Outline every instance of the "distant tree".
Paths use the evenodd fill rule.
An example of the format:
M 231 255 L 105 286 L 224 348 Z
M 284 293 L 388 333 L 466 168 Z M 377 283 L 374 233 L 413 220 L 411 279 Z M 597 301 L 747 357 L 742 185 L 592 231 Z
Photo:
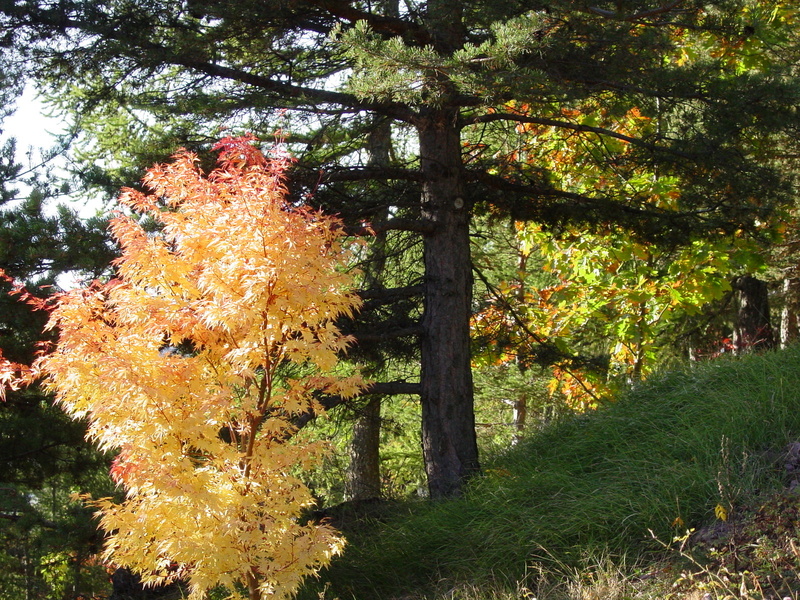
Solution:
M 353 227 L 390 212 L 381 230 L 405 230 L 420 237 L 423 248 L 421 287 L 407 286 L 383 297 L 404 300 L 422 292 L 423 314 L 418 324 L 395 333 L 396 337 L 418 336 L 421 373 L 418 385 L 401 387 L 419 393 L 422 407 L 422 442 L 431 497 L 456 494 L 479 467 L 475 433 L 469 323 L 473 308 L 470 227 L 474 214 L 489 214 L 536 222 L 547 227 L 626 228 L 645 240 L 679 245 L 706 234 L 750 229 L 793 195 L 790 164 L 795 153 L 798 97 L 795 54 L 797 29 L 792 4 L 756 0 L 552 1 L 414 0 L 402 4 L 343 0 L 162 2 L 149 0 L 48 2 L 30 1 L 0 7 L 0 27 L 18 46 L 30 51 L 42 80 L 49 82 L 56 105 L 71 113 L 86 142 L 80 150 L 90 176 L 129 177 L 145 156 L 162 153 L 179 139 L 194 149 L 211 139 L 219 123 L 264 132 L 280 116 L 296 135 L 300 168 L 293 174 L 292 193 L 342 215 Z M 518 125 L 554 127 L 565 136 L 582 134 L 601 154 L 606 144 L 626 143 L 631 149 L 624 162 L 600 161 L 600 171 L 576 170 L 575 178 L 597 177 L 642 164 L 677 181 L 678 194 L 667 207 L 654 200 L 649 190 L 620 186 L 569 188 L 545 163 L 498 161 L 499 140 L 516 141 Z M 377 114 L 410 138 L 405 164 L 371 166 L 360 151 Z M 594 114 L 624 114 L 634 107 L 654 125 L 634 133 L 603 126 Z
M 4 203 L 16 193 L 14 182 L 18 177 L 22 168 L 17 161 L 15 140 L 4 137 L 2 122 L 14 111 L 14 102 L 21 92 L 23 79 L 19 68 L 15 68 L 13 62 L 6 57 L 0 59 L 0 202 Z

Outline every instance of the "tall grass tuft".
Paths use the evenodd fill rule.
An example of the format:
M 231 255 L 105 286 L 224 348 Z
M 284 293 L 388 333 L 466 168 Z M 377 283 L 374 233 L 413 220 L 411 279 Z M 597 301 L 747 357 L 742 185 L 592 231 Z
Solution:
M 800 347 L 780 352 L 696 364 L 679 371 L 657 375 L 631 389 L 619 400 L 592 413 L 567 418 L 546 427 L 513 448 L 486 461 L 484 475 L 474 481 L 463 498 L 434 503 L 412 502 L 395 508 L 387 521 L 345 532 L 351 541 L 344 555 L 322 576 L 331 598 L 350 600 L 457 597 L 452 590 L 495 590 L 484 597 L 498 597 L 496 590 L 508 590 L 508 597 L 522 597 L 533 572 L 575 572 L 600 557 L 609 564 L 634 564 L 660 548 L 650 533 L 663 541 L 716 520 L 720 506 L 731 516 L 757 493 L 782 487 L 782 470 L 776 461 L 788 441 L 800 439 Z

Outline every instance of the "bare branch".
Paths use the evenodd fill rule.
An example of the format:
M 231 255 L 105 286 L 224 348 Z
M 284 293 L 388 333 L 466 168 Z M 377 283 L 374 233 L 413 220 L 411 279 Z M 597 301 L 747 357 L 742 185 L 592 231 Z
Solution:
M 402 328 L 379 333 L 368 333 L 355 335 L 355 344 L 364 344 L 375 343 L 390 339 L 395 339 L 405 337 L 418 336 L 422 334 L 424 330 L 420 324 L 408 327 Z
M 328 167 L 321 173 L 320 182 L 337 182 L 386 180 L 421 181 L 421 173 L 417 170 L 397 167 L 379 166 L 366 166 L 362 167 Z
M 419 233 L 424 235 L 433 233 L 436 229 L 436 225 L 433 221 L 399 218 L 394 218 L 383 222 L 374 224 L 368 223 L 358 226 L 346 227 L 347 235 L 362 236 L 388 231 L 406 231 Z
M 394 381 L 392 382 L 374 382 L 365 387 L 359 396 L 376 395 L 420 395 L 421 387 L 418 382 Z M 320 395 L 316 399 L 325 410 L 330 410 L 353 400 L 336 395 Z M 298 430 L 305 426 L 317 417 L 317 413 L 312 410 L 308 411 L 294 417 L 291 421 L 294 426 Z
M 384 304 L 393 302 L 399 299 L 407 298 L 420 295 L 424 292 L 424 287 L 420 285 L 415 285 L 403 287 L 384 289 L 371 289 L 359 291 L 358 294 L 362 299 L 371 301 L 375 304 Z

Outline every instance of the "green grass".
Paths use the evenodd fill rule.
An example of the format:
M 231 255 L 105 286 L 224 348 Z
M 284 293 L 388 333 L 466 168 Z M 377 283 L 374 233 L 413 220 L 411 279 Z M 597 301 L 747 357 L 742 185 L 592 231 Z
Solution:
M 618 598 L 634 598 L 623 584 L 640 569 L 647 569 L 663 555 L 663 547 L 650 533 L 666 543 L 689 528 L 698 528 L 715 520 L 714 509 L 719 503 L 735 516 L 758 496 L 784 486 L 779 454 L 790 440 L 800 439 L 800 347 L 781 352 L 698 364 L 683 371 L 654 376 L 612 404 L 592 413 L 549 425 L 519 445 L 485 462 L 485 475 L 475 480 L 463 498 L 434 503 L 420 501 L 387 505 L 385 513 L 353 522 L 344 529 L 350 545 L 318 582 L 309 584 L 304 597 L 367 600 L 419 598 L 468 598 L 478 600 L 545 597 L 547 589 L 563 598 L 591 598 L 591 593 L 577 589 L 589 581 L 618 581 Z

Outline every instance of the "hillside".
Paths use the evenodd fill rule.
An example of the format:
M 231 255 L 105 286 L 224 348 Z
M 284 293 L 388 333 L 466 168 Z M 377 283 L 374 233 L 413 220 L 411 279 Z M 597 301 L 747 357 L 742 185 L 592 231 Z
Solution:
M 800 467 L 800 387 L 800 347 L 780 352 L 707 362 L 655 376 L 603 409 L 545 426 L 522 443 L 486 463 L 484 473 L 461 499 L 432 503 L 422 501 L 339 508 L 329 514 L 350 540 L 346 551 L 318 581 L 309 584 L 302 597 L 346 600 L 415 599 L 528 599 L 701 598 L 799 598 L 800 592 L 800 527 L 797 522 L 800 500 L 790 489 Z

